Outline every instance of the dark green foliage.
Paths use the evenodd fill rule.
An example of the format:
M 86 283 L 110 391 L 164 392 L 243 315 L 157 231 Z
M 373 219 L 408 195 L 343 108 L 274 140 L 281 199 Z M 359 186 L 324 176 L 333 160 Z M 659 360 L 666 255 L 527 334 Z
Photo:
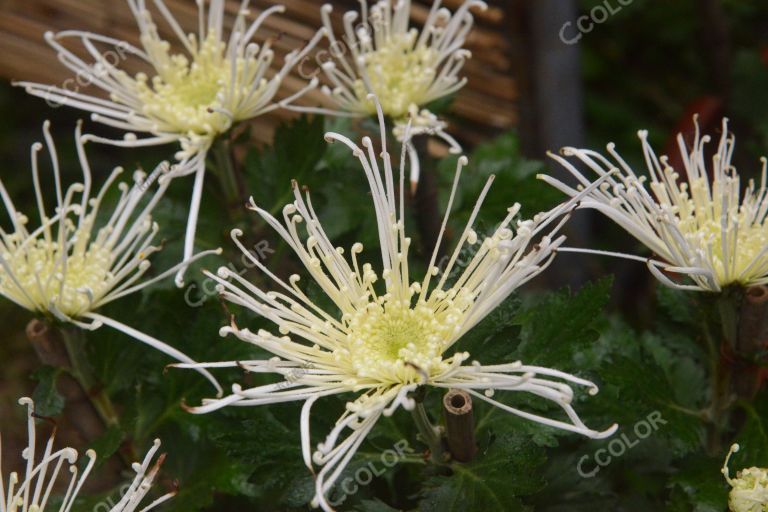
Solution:
M 575 295 L 566 290 L 548 296 L 519 315 L 515 321 L 521 326 L 519 356 L 526 363 L 544 366 L 550 366 L 568 370 L 572 368 L 577 357 L 588 352 L 599 336 L 598 330 L 603 310 L 608 302 L 612 280 L 605 279 L 597 283 L 586 286 Z
M 125 434 L 120 427 L 114 425 L 107 428 L 105 432 L 98 438 L 89 444 L 88 448 L 94 450 L 98 457 L 96 464 L 97 468 L 116 453 L 125 439 Z
M 292 184 L 293 179 L 300 186 L 312 187 L 313 181 L 311 174 L 315 170 L 327 147 L 323 137 L 325 129 L 322 117 L 309 117 L 303 116 L 289 124 L 280 126 L 275 133 L 274 144 L 267 148 L 251 150 L 248 154 L 245 165 L 245 175 L 248 182 L 248 190 L 252 195 L 257 205 L 268 210 L 287 204 L 293 195 Z
M 44 417 L 54 417 L 60 414 L 64 408 L 65 404 L 65 399 L 59 392 L 57 388 L 58 377 L 63 373 L 63 369 L 45 366 L 34 372 L 32 376 L 38 383 L 32 396 L 35 403 L 35 413 Z

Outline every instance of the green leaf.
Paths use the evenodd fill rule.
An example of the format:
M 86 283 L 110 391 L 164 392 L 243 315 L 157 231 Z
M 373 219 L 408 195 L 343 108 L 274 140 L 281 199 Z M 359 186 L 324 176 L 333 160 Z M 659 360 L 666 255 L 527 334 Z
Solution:
M 768 467 L 768 393 L 761 393 L 751 404 L 745 401 L 738 403 L 746 413 L 746 422 L 735 440 L 740 446 L 740 450 L 731 459 L 732 475 L 738 470 L 748 467 Z
M 464 336 L 458 345 L 460 351 L 469 351 L 473 358 L 483 361 L 494 362 L 499 362 L 515 360 L 513 354 L 517 346 L 511 341 L 518 338 L 520 329 L 517 320 L 522 303 L 518 297 L 514 295 L 508 298 L 492 311 L 476 326 Z
M 381 501 L 377 499 L 375 500 L 363 500 L 360 504 L 356 506 L 354 510 L 357 512 L 397 512 L 398 509 L 393 508 Z
M 291 201 L 293 194 L 291 182 L 295 179 L 299 185 L 314 188 L 311 174 L 319 164 L 327 148 L 327 144 L 324 139 L 324 119 L 320 116 L 311 117 L 303 116 L 280 125 L 276 130 L 272 146 L 260 149 L 250 149 L 245 162 L 246 177 L 250 192 L 258 205 L 268 210 L 279 208 Z
M 125 434 L 120 427 L 113 425 L 108 428 L 101 436 L 89 444 L 88 448 L 94 450 L 97 456 L 95 469 L 99 467 L 108 459 L 117 452 L 125 438 Z
M 696 324 L 696 312 L 692 303 L 691 294 L 685 291 L 677 290 L 664 286 L 658 286 L 656 289 L 658 302 L 661 309 L 661 313 L 666 314 L 675 324 L 690 326 Z
M 253 482 L 259 494 L 268 497 L 271 501 L 293 507 L 307 505 L 314 495 L 314 483 L 308 469 L 304 466 L 299 441 L 300 437 L 298 427 L 299 412 L 297 406 L 287 405 L 274 407 L 279 410 L 273 410 L 268 407 L 258 407 L 250 411 L 249 418 L 237 420 L 231 414 L 219 429 L 214 428 L 212 440 L 227 453 L 229 457 L 249 468 L 249 481 Z M 287 416 L 284 420 L 275 414 Z
M 577 355 L 589 349 L 599 336 L 598 328 L 603 317 L 603 311 L 609 301 L 612 282 L 612 278 L 605 278 L 599 281 L 585 286 L 575 294 L 567 290 L 548 295 L 542 300 L 535 303 L 519 314 L 516 320 L 521 327 L 521 341 L 518 351 L 518 357 L 528 364 L 534 364 L 553 367 L 564 370 L 573 366 Z
M 695 411 L 687 412 L 675 401 L 675 393 L 666 375 L 652 357 L 647 354 L 643 357 L 635 359 L 620 356 L 606 360 L 599 372 L 603 382 L 598 407 L 606 410 L 606 416 L 610 417 L 624 428 L 630 428 L 649 414 L 658 412 L 663 422 L 655 435 L 667 439 L 673 451 L 678 454 L 683 454 L 699 448 L 703 438 L 703 425 L 700 419 L 694 415 Z
M 520 498 L 534 493 L 542 488 L 544 484 L 536 469 L 546 461 L 544 450 L 536 446 L 526 437 L 498 423 L 495 429 L 490 427 L 480 432 L 481 440 L 480 452 L 475 460 L 468 464 L 455 463 L 451 465 L 452 476 L 434 476 L 425 482 L 419 505 L 420 512 L 445 512 L 474 510 L 506 512 L 531 510 Z
M 54 417 L 61 414 L 65 405 L 65 399 L 59 392 L 57 388 L 57 382 L 62 373 L 61 369 L 48 366 L 43 366 L 33 373 L 32 378 L 38 381 L 32 397 L 35 403 L 35 411 L 38 415 L 46 417 Z
M 472 158 L 478 171 L 485 176 L 493 174 L 512 173 L 518 178 L 524 178 L 533 175 L 541 169 L 541 162 L 524 161 L 521 156 L 518 137 L 514 133 L 510 132 L 500 136 L 491 142 L 480 146 L 473 152 Z
M 722 461 L 705 457 L 704 455 L 695 455 L 684 461 L 680 471 L 670 479 L 672 484 L 683 493 L 679 496 L 675 497 L 677 509 L 695 512 L 721 512 L 727 509 L 727 499 L 728 487 L 720 471 Z
M 669 383 L 673 398 L 680 405 L 693 410 L 698 410 L 705 407 L 706 391 L 709 385 L 705 368 L 705 357 L 700 347 L 688 336 L 678 330 L 677 332 L 664 332 L 657 335 L 649 333 L 644 333 L 638 336 L 644 350 L 648 352 L 664 374 Z
M 196 454 L 185 461 L 193 471 L 179 482 L 179 492 L 168 504 L 163 510 L 178 512 L 186 512 L 203 509 L 214 510 L 222 510 L 214 505 L 218 494 L 237 495 L 252 497 L 256 495 L 253 485 L 246 478 L 247 468 L 235 463 L 231 459 L 211 452 L 206 451 Z M 176 472 L 169 475 L 176 475 Z
M 585 286 L 575 294 L 566 289 L 555 293 L 546 294 L 526 303 L 515 296 L 508 298 L 485 318 L 462 339 L 459 349 L 469 351 L 473 357 L 484 363 L 498 363 L 519 359 L 526 363 L 553 367 L 565 370 L 578 364 L 582 368 L 585 354 L 596 348 L 594 342 L 599 338 L 599 330 L 605 322 L 603 311 L 609 301 L 612 279 L 607 278 Z
M 562 195 L 557 190 L 536 178 L 536 174 L 543 171 L 543 162 L 527 160 L 522 155 L 517 134 L 509 132 L 486 144 L 481 145 L 470 155 L 470 168 L 462 179 L 462 194 L 458 207 L 463 214 L 467 214 L 472 208 L 480 190 L 491 175 L 495 175 L 495 180 L 478 219 L 494 226 L 498 221 L 497 216 L 502 213 L 516 201 L 522 203 L 522 216 L 531 217 L 537 213 L 551 208 L 562 200 Z M 450 190 L 450 184 L 455 168 L 455 158 L 446 158 L 440 164 L 444 190 Z

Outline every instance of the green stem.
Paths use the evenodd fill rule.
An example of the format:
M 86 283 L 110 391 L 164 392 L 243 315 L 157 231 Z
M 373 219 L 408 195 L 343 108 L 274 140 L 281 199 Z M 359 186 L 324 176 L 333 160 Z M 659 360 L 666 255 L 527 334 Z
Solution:
M 270 215 L 277 216 L 281 212 L 285 205 L 293 199 L 294 195 L 292 190 L 288 190 L 290 191 L 284 193 L 278 200 L 274 202 L 273 206 L 269 210 Z
M 721 390 L 722 368 L 722 364 L 717 342 L 718 337 L 713 332 L 711 322 L 706 313 L 702 317 L 702 322 L 703 332 L 706 342 L 710 369 L 709 373 L 710 377 L 710 401 L 707 411 L 707 449 L 709 453 L 717 453 L 720 444 L 722 400 Z
M 740 304 L 740 295 L 733 290 L 727 288 L 717 298 L 714 303 L 720 328 L 719 332 L 713 328 L 711 317 L 704 312 L 702 323 L 710 360 L 710 377 L 711 395 L 709 409 L 709 415 L 710 423 L 707 435 L 707 448 L 710 453 L 715 454 L 721 451 L 723 434 L 729 426 L 732 402 L 731 398 L 732 378 L 732 372 L 728 362 L 723 360 L 720 348 L 726 346 L 733 351 L 736 343 Z
M 86 340 L 83 330 L 75 327 L 61 327 L 58 329 L 66 349 L 71 367 L 71 373 L 83 389 L 104 423 L 108 427 L 119 424 L 119 419 L 111 400 L 103 390 L 98 390 L 95 376 L 86 356 Z
M 245 186 L 242 182 L 236 168 L 232 151 L 231 145 L 229 140 L 225 138 L 219 138 L 213 144 L 211 151 L 211 166 L 218 178 L 227 203 L 227 209 L 232 219 L 236 220 L 238 216 L 242 215 L 243 204 L 245 192 Z
M 441 433 L 440 429 L 433 426 L 428 417 L 422 402 L 417 402 L 415 407 L 411 412 L 413 418 L 419 432 L 419 437 L 430 448 L 431 459 L 433 463 L 440 464 L 444 463 L 444 452 Z
M 717 301 L 718 312 L 721 320 L 722 334 L 726 343 L 727 343 L 731 350 L 735 350 L 738 332 L 738 327 L 739 317 L 743 292 L 740 288 L 726 288 L 721 294 Z
M 675 410 L 684 414 L 692 416 L 697 418 L 703 421 L 707 421 L 708 419 L 706 410 L 695 410 L 685 407 L 684 407 L 672 402 L 666 402 L 665 406 L 671 409 Z

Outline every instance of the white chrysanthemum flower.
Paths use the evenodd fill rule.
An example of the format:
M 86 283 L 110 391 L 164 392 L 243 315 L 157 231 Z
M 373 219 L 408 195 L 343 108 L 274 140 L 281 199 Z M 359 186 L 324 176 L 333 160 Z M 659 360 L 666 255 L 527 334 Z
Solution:
M 738 444 L 732 444 L 721 470 L 731 488 L 729 495 L 729 511 L 734 512 L 768 512 L 768 470 L 764 468 L 750 467 L 738 471 L 735 478 L 731 478 L 728 466 L 731 455 L 738 452 L 740 448 Z
M 183 49 L 177 49 L 161 38 L 145 0 L 127 0 L 138 25 L 142 49 L 107 36 L 74 30 L 46 34 L 46 39 L 57 52 L 61 62 L 85 81 L 109 94 L 109 100 L 60 87 L 23 82 L 18 84 L 25 87 L 30 94 L 91 112 L 92 120 L 127 131 L 122 140 L 90 137 L 100 142 L 126 147 L 137 147 L 177 142 L 182 146 L 176 157 L 182 162 L 174 176 L 196 174 L 186 235 L 184 260 L 192 256 L 205 169 L 206 154 L 213 140 L 230 129 L 233 123 L 250 119 L 287 105 L 317 85 L 315 80 L 292 96 L 279 102 L 274 101 L 283 80 L 322 37 L 322 28 L 304 49 L 290 52 L 279 70 L 267 79 L 274 57 L 271 39 L 260 45 L 252 41 L 266 18 L 276 12 L 284 12 L 284 6 L 276 5 L 267 9 L 252 21 L 247 21 L 249 0 L 242 1 L 231 32 L 227 35 L 224 28 L 226 0 L 211 0 L 207 10 L 205 0 L 198 0 L 199 26 L 196 33 L 185 33 L 162 0 L 154 2 L 163 18 L 178 37 Z M 63 45 L 64 41 L 78 39 L 93 61 L 87 61 Z M 127 58 L 141 60 L 146 71 L 132 76 L 122 69 Z M 182 284 L 183 269 L 177 277 L 178 285 Z M 110 57 L 116 50 L 120 58 Z M 137 133 L 150 136 L 138 139 Z
M 328 132 L 326 139 L 347 145 L 361 162 L 371 188 L 380 239 L 381 270 L 361 261 L 364 246 L 355 243 L 348 252 L 329 241 L 307 195 L 294 185 L 295 200 L 283 209 L 283 224 L 251 201 L 251 208 L 276 230 L 300 258 L 308 273 L 335 306 L 333 311 L 326 311 L 303 292 L 298 274 L 283 281 L 247 252 L 236 229 L 231 237 L 249 259 L 276 283 L 277 289 L 270 291 L 258 287 L 224 266 L 212 278 L 218 281 L 221 294 L 227 300 L 256 312 L 275 323 L 280 335 L 263 330 L 255 332 L 232 325 L 220 329 L 223 336 L 230 334 L 275 354 L 273 359 L 176 366 L 191 368 L 240 367 L 253 372 L 279 374 L 283 381 L 246 390 L 236 385 L 231 396 L 207 401 L 191 411 L 203 414 L 229 405 L 247 406 L 304 400 L 301 416 L 301 442 L 305 464 L 314 472 L 313 463 L 321 467 L 317 474 L 315 504 L 330 510 L 326 495 L 380 416 L 392 414 L 399 406 L 412 410 L 416 403 L 408 395 L 420 385 L 464 389 L 472 395 L 518 416 L 597 439 L 613 434 L 616 425 L 602 432 L 589 429 L 573 410 L 571 384 L 586 386 L 592 395 L 598 391 L 593 383 L 559 371 L 515 362 L 485 366 L 475 361 L 465 366 L 471 355 L 455 349 L 456 342 L 521 285 L 536 276 L 550 264 L 565 237 L 555 235 L 574 205 L 569 203 L 525 221 L 515 221 L 520 205 L 514 205 L 490 237 L 480 238 L 472 226 L 493 179 L 488 181 L 444 270 L 434 265 L 449 216 L 447 212 L 425 279 L 412 282 L 409 270 L 410 239 L 405 233 L 404 172 L 402 162 L 397 187 L 386 145 L 384 118 L 380 111 L 382 148 L 379 162 L 372 141 L 366 137 L 361 148 L 343 135 Z M 355 394 L 333 430 L 313 454 L 310 448 L 309 410 L 320 397 L 347 393 Z M 528 391 L 561 407 L 567 420 L 552 419 L 509 406 L 493 399 L 493 390 Z M 450 213 L 466 157 L 460 158 L 447 209 Z M 460 262 L 463 247 L 473 246 L 475 256 Z
M 424 26 L 420 29 L 410 26 L 411 0 L 379 0 L 368 11 L 367 0 L 360 0 L 361 12 L 350 11 L 345 14 L 343 42 L 335 38 L 330 16 L 333 7 L 327 3 L 321 10 L 323 23 L 331 43 L 332 59 L 324 62 L 322 68 L 332 87 L 325 87 L 325 91 L 343 111 L 365 115 L 376 115 L 376 103 L 368 98 L 371 93 L 377 97 L 386 115 L 398 120 L 407 119 L 412 106 L 424 107 L 431 102 L 454 93 L 465 85 L 467 79 L 458 77 L 465 61 L 470 55 L 469 51 L 463 48 L 468 33 L 474 22 L 470 11 L 474 6 L 485 10 L 486 4 L 479 0 L 466 0 L 454 14 L 441 6 L 441 0 L 435 0 Z
M 6 476 L 0 463 L 0 512 L 45 512 L 47 508 L 61 512 L 67 512 L 71 510 L 84 484 L 96 462 L 97 454 L 92 450 L 86 451 L 87 463 L 78 467 L 78 452 L 71 447 L 54 449 L 56 431 L 55 427 L 42 452 L 38 457 L 36 438 L 36 419 L 34 402 L 29 398 L 24 397 L 19 400 L 19 404 L 27 406 L 28 438 L 28 445 L 21 455 L 26 462 L 23 475 L 13 472 Z M 142 501 L 150 490 L 166 455 L 160 455 L 153 465 L 152 461 L 160 446 L 160 441 L 156 440 L 142 462 L 133 464 L 132 469 L 136 474 L 131 484 L 109 512 L 117 512 L 150 511 L 173 497 L 175 492 L 168 493 L 139 509 Z M 51 497 L 55 486 L 63 486 L 65 493 L 60 504 Z M 0 441 L 0 462 L 2 461 L 2 446 Z
M 342 112 L 351 115 L 372 115 L 376 113 L 376 105 L 369 97 L 370 93 L 377 97 L 386 115 L 395 121 L 395 135 L 400 142 L 405 142 L 405 127 L 412 117 L 414 128 L 410 133 L 411 137 L 426 134 L 438 136 L 447 142 L 454 153 L 461 153 L 461 146 L 446 132 L 447 124 L 425 109 L 428 104 L 457 92 L 466 84 L 466 78 L 460 76 L 464 63 L 471 55 L 464 47 L 467 35 L 473 26 L 472 8 L 486 9 L 486 4 L 479 0 L 466 0 L 454 14 L 441 6 L 441 0 L 435 0 L 424 25 L 421 29 L 411 26 L 411 0 L 379 0 L 368 10 L 368 0 L 360 0 L 361 12 L 349 11 L 344 15 L 344 33 L 339 40 L 335 37 L 330 15 L 333 6 L 327 4 L 321 9 L 323 23 L 331 43 L 330 56 L 321 66 L 329 84 L 321 88 Z M 411 167 L 411 182 L 418 182 L 418 167 Z M 411 146 L 411 160 L 418 161 Z
M 689 151 L 681 134 L 678 138 L 684 169 L 672 169 L 666 156 L 658 157 L 648 143 L 646 130 L 639 132 L 650 177 L 638 176 L 616 151 L 613 143 L 606 147 L 613 161 L 596 152 L 568 147 L 562 150 L 564 157 L 574 156 L 601 177 L 610 171 L 620 172 L 591 192 L 581 202 L 581 208 L 593 208 L 604 214 L 653 251 L 655 260 L 630 255 L 588 250 L 562 249 L 612 255 L 646 262 L 653 275 L 666 285 L 679 289 L 717 292 L 730 285 L 754 286 L 768 283 L 768 192 L 766 180 L 766 158 L 762 159 L 763 166 L 760 188 L 751 180 L 742 195 L 740 177 L 731 163 L 735 140 L 724 119 L 722 135 L 709 167 L 705 153 L 710 137 L 700 135 L 697 124 L 694 145 Z M 540 177 L 572 197 L 591 182 L 567 160 L 559 155 L 551 155 L 577 179 L 579 185 L 575 188 L 551 177 Z M 672 280 L 662 271 L 689 276 L 694 284 L 681 284 Z
M 180 268 L 219 250 L 205 251 L 150 279 L 142 279 L 150 268 L 149 257 L 162 247 L 153 244 L 159 228 L 150 215 L 168 187 L 169 166 L 164 162 L 148 176 L 139 171 L 134 172 L 132 185 L 122 182 L 117 185 L 121 195 L 111 211 L 103 211 L 102 203 L 123 169 L 115 168 L 97 194 L 93 194 L 90 166 L 86 156 L 80 123 L 77 128 L 75 139 L 83 180 L 65 189 L 62 183 L 56 148 L 47 121 L 44 125 L 44 136 L 52 164 L 54 206 L 47 205 L 38 162 L 42 144 L 34 144 L 31 151 L 32 175 L 40 225 L 33 229 L 28 227 L 30 217 L 17 210 L 0 179 L 0 198 L 10 219 L 10 230 L 0 229 L 0 294 L 20 306 L 32 312 L 90 330 L 106 325 L 121 331 L 180 361 L 193 362 L 190 358 L 168 345 L 104 315 L 97 313 L 98 309 L 106 304 L 136 292 L 173 274 Z M 218 388 L 216 381 L 207 371 L 202 373 Z M 153 193 L 149 191 L 158 182 Z

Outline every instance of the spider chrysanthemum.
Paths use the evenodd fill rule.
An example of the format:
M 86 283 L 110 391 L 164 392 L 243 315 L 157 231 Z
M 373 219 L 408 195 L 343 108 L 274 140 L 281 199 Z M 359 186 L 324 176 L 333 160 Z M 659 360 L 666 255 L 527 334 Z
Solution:
M 472 7 L 485 8 L 485 3 L 478 0 L 466 0 L 454 14 L 441 6 L 441 0 L 435 0 L 424 25 L 421 29 L 411 26 L 411 0 L 379 0 L 369 10 L 367 0 L 360 0 L 361 12 L 349 11 L 344 15 L 344 32 L 339 41 L 334 34 L 330 16 L 333 7 L 327 3 L 322 9 L 323 23 L 331 43 L 331 58 L 322 63 L 322 68 L 331 85 L 324 88 L 326 93 L 346 112 L 368 115 L 376 115 L 376 103 L 368 98 L 371 93 L 377 97 L 386 115 L 399 120 L 407 120 L 412 106 L 424 107 L 431 102 L 454 93 L 465 85 L 467 79 L 459 76 L 464 62 L 471 54 L 463 47 L 473 24 Z
M 86 452 L 87 461 L 78 465 L 78 453 L 73 447 L 54 448 L 56 432 L 55 426 L 53 432 L 43 447 L 37 445 L 35 403 L 27 397 L 19 399 L 19 404 L 27 406 L 28 444 L 21 454 L 25 468 L 23 473 L 12 472 L 6 476 L 2 467 L 2 445 L 0 441 L 0 512 L 43 512 L 47 511 L 70 512 L 85 482 L 94 468 L 98 456 L 92 449 Z M 160 441 L 156 440 L 141 463 L 132 464 L 132 469 L 136 474 L 129 486 L 124 489 L 117 504 L 110 508 L 108 512 L 133 512 L 139 510 L 143 512 L 154 509 L 174 496 L 175 492 L 168 493 L 145 505 L 141 505 L 151 488 L 166 456 L 161 455 L 152 463 L 160 446 Z M 60 502 L 54 494 L 59 488 L 63 489 L 64 495 Z
M 479 0 L 466 0 L 454 13 L 441 6 L 441 0 L 435 0 L 423 26 L 419 28 L 411 25 L 411 0 L 379 0 L 368 9 L 368 0 L 360 0 L 360 12 L 350 11 L 344 15 L 344 33 L 336 38 L 331 19 L 332 5 L 324 5 L 321 12 L 324 26 L 330 42 L 328 57 L 323 59 L 321 67 L 327 83 L 322 89 L 340 111 L 349 115 L 375 115 L 376 104 L 368 96 L 372 94 L 377 97 L 385 114 L 394 120 L 396 138 L 404 143 L 405 127 L 412 120 L 411 136 L 429 134 L 438 136 L 447 142 L 455 154 L 462 151 L 456 140 L 447 133 L 447 124 L 427 109 L 428 104 L 458 92 L 466 83 L 466 78 L 461 76 L 464 63 L 472 54 L 463 47 L 474 22 L 471 12 L 473 8 L 486 9 L 486 4 Z M 412 166 L 412 182 L 418 181 L 418 167 Z M 412 155 L 412 165 L 419 160 Z
M 674 288 L 717 292 L 730 285 L 754 286 L 768 283 L 768 190 L 766 180 L 766 159 L 762 158 L 762 170 L 759 188 L 752 179 L 742 191 L 742 180 L 731 162 L 735 141 L 724 119 L 720 139 L 710 160 L 707 156 L 709 136 L 702 136 L 697 125 L 692 148 L 688 148 L 681 134 L 678 141 L 684 169 L 672 169 L 666 156 L 658 157 L 648 143 L 646 130 L 639 133 L 650 177 L 636 174 L 610 143 L 607 148 L 611 159 L 593 151 L 568 147 L 562 150 L 563 156 L 551 155 L 576 178 L 578 185 L 573 187 L 549 176 L 540 177 L 568 195 L 576 195 L 591 182 L 566 157 L 575 157 L 602 178 L 611 170 L 618 174 L 587 195 L 580 203 L 582 208 L 594 208 L 610 218 L 654 253 L 653 258 L 585 250 L 593 253 L 614 255 L 646 262 L 651 272 L 663 283 Z M 672 280 L 666 273 L 687 275 L 693 283 L 687 284 Z
M 278 102 L 275 98 L 285 78 L 322 36 L 322 30 L 301 50 L 294 50 L 286 56 L 282 67 L 275 72 L 269 71 L 274 59 L 273 42 L 270 38 L 260 45 L 252 41 L 267 17 L 286 8 L 281 5 L 272 6 L 249 22 L 248 0 L 241 3 L 232 29 L 228 33 L 224 28 L 226 0 L 198 0 L 199 26 L 195 32 L 185 32 L 162 0 L 153 1 L 161 16 L 178 38 L 180 45 L 175 46 L 161 37 L 145 0 L 127 0 L 140 32 L 141 49 L 112 37 L 74 30 L 46 34 L 46 40 L 57 51 L 60 61 L 77 75 L 80 81 L 93 85 L 109 95 L 106 99 L 68 88 L 21 82 L 28 92 L 52 102 L 70 106 L 91 112 L 93 120 L 126 131 L 124 138 L 117 140 L 93 137 L 97 141 L 124 147 L 136 147 L 177 142 L 182 146 L 176 157 L 184 164 L 178 167 L 175 176 L 196 174 L 187 228 L 184 258 L 189 258 L 193 251 L 207 153 L 214 139 L 229 130 L 234 123 L 254 118 L 291 103 L 317 85 L 313 80 L 298 92 Z M 65 46 L 66 41 L 80 40 L 91 60 L 85 59 Z M 139 60 L 144 70 L 133 76 L 124 70 L 128 60 Z M 181 272 L 176 279 L 181 284 Z
M 87 159 L 80 124 L 75 132 L 76 146 L 83 180 L 64 188 L 55 144 L 47 121 L 44 125 L 44 137 L 52 165 L 52 180 L 44 181 L 40 173 L 39 156 L 44 144 L 36 143 L 31 148 L 32 174 L 39 226 L 30 227 L 30 216 L 17 210 L 0 179 L 0 200 L 9 218 L 7 225 L 0 228 L 0 295 L 33 313 L 90 330 L 106 325 L 121 331 L 180 361 L 191 362 L 190 358 L 168 345 L 98 312 L 99 308 L 111 302 L 137 292 L 171 275 L 181 268 L 204 256 L 221 251 L 205 251 L 151 278 L 145 278 L 151 266 L 150 257 L 161 248 L 156 239 L 160 227 L 152 219 L 152 212 L 168 187 L 169 165 L 163 162 L 149 175 L 137 170 L 133 175 L 133 183 L 118 182 L 119 197 L 116 203 L 104 205 L 123 168 L 115 168 L 98 191 L 94 191 L 90 165 Z M 218 387 L 211 375 L 204 371 L 205 376 Z
M 472 395 L 512 413 L 540 423 L 595 438 L 609 436 L 616 426 L 601 432 L 590 429 L 581 421 L 571 405 L 575 393 L 569 384 L 586 386 L 593 395 L 598 390 L 594 383 L 554 370 L 526 365 L 518 361 L 484 366 L 456 347 L 457 341 L 517 288 L 547 268 L 565 237 L 555 235 L 574 204 L 566 204 L 528 220 L 517 221 L 519 205 L 513 206 L 491 235 L 482 238 L 473 229 L 474 221 L 493 179 L 489 180 L 444 270 L 435 265 L 448 220 L 446 216 L 424 280 L 413 280 L 409 268 L 410 239 L 405 230 L 403 165 L 397 185 L 386 144 L 383 114 L 379 111 L 381 134 L 380 161 L 371 139 L 365 137 L 361 148 L 344 136 L 328 132 L 326 139 L 346 145 L 361 162 L 370 186 L 378 228 L 381 262 L 378 266 L 363 261 L 364 247 L 357 242 L 348 251 L 333 245 L 323 230 L 309 197 L 294 185 L 295 200 L 283 208 L 283 223 L 252 202 L 250 207 L 277 231 L 300 259 L 309 275 L 334 305 L 329 311 L 311 300 L 302 288 L 299 274 L 283 281 L 247 252 L 236 229 L 232 238 L 250 260 L 276 283 L 276 289 L 265 290 L 225 267 L 209 276 L 218 281 L 221 296 L 260 315 L 275 323 L 277 332 L 244 330 L 234 322 L 220 330 L 274 354 L 272 359 L 177 366 L 190 368 L 240 367 L 253 372 L 278 374 L 284 379 L 273 384 L 246 389 L 234 385 L 232 395 L 206 402 L 191 411 L 203 414 L 227 406 L 248 406 L 302 400 L 301 442 L 305 464 L 312 470 L 317 464 L 315 505 L 331 510 L 326 495 L 380 416 L 391 414 L 401 406 L 412 410 L 416 402 L 408 395 L 421 385 L 464 389 Z M 311 451 L 309 420 L 311 406 L 322 396 L 349 394 L 346 411 L 324 442 Z M 564 419 L 552 419 L 503 404 L 492 398 L 493 390 L 526 391 L 559 405 L 565 413 Z M 450 213 L 466 157 L 460 158 L 447 209 Z M 475 254 L 467 261 L 458 263 L 462 249 L 471 246 Z

